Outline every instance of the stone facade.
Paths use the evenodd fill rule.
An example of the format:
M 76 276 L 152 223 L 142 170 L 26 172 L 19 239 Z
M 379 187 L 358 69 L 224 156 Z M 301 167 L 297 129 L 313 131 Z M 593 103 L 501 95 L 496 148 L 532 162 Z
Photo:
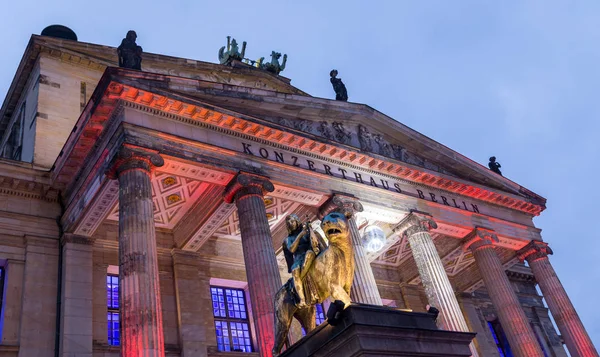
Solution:
M 141 72 L 116 68 L 115 48 L 33 35 L 0 113 L 0 256 L 4 286 L 2 305 L 0 356 L 231 356 L 216 339 L 223 330 L 215 323 L 211 287 L 240 289 L 247 311 L 247 332 L 252 356 L 271 356 L 273 294 L 289 276 L 280 245 L 286 233 L 284 217 L 293 213 L 314 222 L 325 212 L 332 197 L 352 197 L 354 210 L 351 221 L 356 260 L 353 300 L 359 302 L 424 313 L 431 304 L 440 309 L 439 328 L 478 333 L 470 348 L 472 356 L 498 356 L 495 334 L 504 331 L 516 356 L 566 356 L 563 339 L 573 356 L 595 356 L 596 352 L 546 256 L 550 254 L 531 218 L 545 210 L 545 199 L 497 175 L 378 112 L 362 105 L 312 98 L 291 85 L 289 80 L 237 62 L 232 67 L 145 53 Z M 383 250 L 368 252 L 361 239 L 368 225 L 378 225 L 386 235 Z M 107 313 L 120 314 L 120 347 L 109 334 Z M 107 276 L 118 276 L 120 299 L 107 292 Z M 549 304 L 547 309 L 536 289 L 537 278 Z M 549 315 L 559 316 L 560 336 L 552 325 Z M 300 326 L 292 325 L 292 340 L 301 338 Z M 533 269 L 518 263 L 526 259 Z

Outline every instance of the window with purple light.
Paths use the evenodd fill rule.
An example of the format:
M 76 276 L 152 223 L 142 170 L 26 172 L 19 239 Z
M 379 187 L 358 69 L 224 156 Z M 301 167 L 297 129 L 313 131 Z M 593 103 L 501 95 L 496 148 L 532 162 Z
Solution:
M 107 275 L 107 319 L 108 345 L 120 345 L 120 334 L 119 311 L 119 277 L 116 275 Z
M 228 351 L 249 352 L 253 351 L 250 333 L 248 314 L 244 291 L 239 289 L 211 286 L 211 295 L 215 324 L 217 344 L 219 351 Z

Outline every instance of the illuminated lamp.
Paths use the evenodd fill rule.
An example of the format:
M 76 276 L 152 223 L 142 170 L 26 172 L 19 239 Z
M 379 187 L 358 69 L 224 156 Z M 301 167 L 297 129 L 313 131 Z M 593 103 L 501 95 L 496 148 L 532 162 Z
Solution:
M 386 239 L 384 231 L 379 227 L 375 225 L 368 225 L 365 229 L 363 236 L 363 244 L 365 248 L 368 252 L 376 252 L 382 249 L 385 243 Z

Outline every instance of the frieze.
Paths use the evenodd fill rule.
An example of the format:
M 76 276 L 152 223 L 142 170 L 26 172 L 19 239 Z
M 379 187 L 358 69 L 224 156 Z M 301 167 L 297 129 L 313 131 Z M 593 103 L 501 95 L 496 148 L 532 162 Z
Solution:
M 394 192 L 408 195 L 413 197 L 472 212 L 481 213 L 481 209 L 477 203 L 469 201 L 438 191 L 434 191 L 424 188 L 417 188 L 400 180 L 395 180 L 383 175 L 373 174 L 367 174 L 363 171 L 353 170 L 347 167 L 343 167 L 329 162 L 326 163 L 320 160 L 299 155 L 248 142 L 240 141 L 236 150 L 254 156 L 314 172 L 319 173 L 349 181 L 358 183 Z

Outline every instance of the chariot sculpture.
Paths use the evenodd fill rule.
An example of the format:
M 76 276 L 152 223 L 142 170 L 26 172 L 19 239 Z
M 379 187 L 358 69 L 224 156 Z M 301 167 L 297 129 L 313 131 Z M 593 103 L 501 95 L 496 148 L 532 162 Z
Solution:
M 337 212 L 331 212 L 324 217 L 321 224 L 327 243 L 320 234 L 312 229 L 309 222 L 303 224 L 296 215 L 291 215 L 286 218 L 286 223 L 288 230 L 288 236 L 283 243 L 283 248 L 289 272 L 293 275 L 275 295 L 275 342 L 273 348 L 273 355 L 277 356 L 285 344 L 293 317 L 297 318 L 307 334 L 315 328 L 316 304 L 321 303 L 330 297 L 335 301 L 341 301 L 346 309 L 350 304 L 350 293 L 354 272 L 354 258 L 347 218 L 345 214 Z

